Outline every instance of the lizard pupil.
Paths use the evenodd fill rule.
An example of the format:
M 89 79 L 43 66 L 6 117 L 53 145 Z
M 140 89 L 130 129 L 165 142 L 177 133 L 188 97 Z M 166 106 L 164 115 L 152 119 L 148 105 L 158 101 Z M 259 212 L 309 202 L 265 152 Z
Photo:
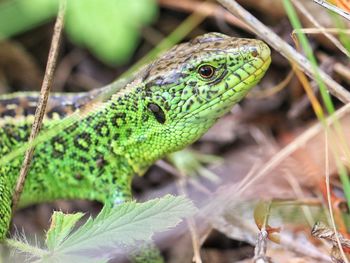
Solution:
M 200 75 L 202 77 L 206 79 L 207 79 L 211 78 L 214 74 L 215 68 L 213 66 L 209 65 L 204 65 L 200 67 L 199 66 L 198 72 Z
M 151 103 L 149 105 L 148 103 L 148 108 L 154 115 L 157 121 L 162 124 L 165 122 L 165 116 L 164 112 L 157 104 Z

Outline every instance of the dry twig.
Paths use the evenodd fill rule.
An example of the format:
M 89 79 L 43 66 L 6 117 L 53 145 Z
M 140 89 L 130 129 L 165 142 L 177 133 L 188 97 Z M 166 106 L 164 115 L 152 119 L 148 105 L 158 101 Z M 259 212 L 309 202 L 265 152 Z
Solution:
M 266 257 L 267 246 L 268 236 L 268 232 L 265 230 L 261 230 L 258 235 L 257 242 L 254 252 L 254 263 L 270 263 L 273 261 L 267 255 Z
M 57 19 L 55 24 L 53 36 L 49 53 L 47 65 L 42 85 L 41 90 L 40 96 L 37 108 L 35 114 L 34 121 L 30 135 L 29 140 L 29 145 L 31 145 L 38 134 L 42 126 L 43 117 L 44 117 L 49 94 L 53 82 L 53 78 L 58 54 L 60 41 L 61 37 L 61 33 L 64 25 L 64 17 L 66 6 L 66 0 L 60 1 L 60 5 L 58 14 Z M 12 203 L 12 212 L 16 209 L 18 202 L 24 186 L 25 180 L 29 170 L 34 151 L 34 147 L 31 146 L 27 149 L 22 165 L 19 176 L 13 196 Z
M 309 60 L 304 56 L 298 52 L 291 46 L 282 39 L 275 33 L 267 27 L 256 18 L 243 8 L 234 0 L 217 0 L 231 12 L 238 15 L 241 19 L 245 21 L 249 26 L 253 28 L 256 34 L 265 41 L 277 51 L 289 60 L 296 64 L 303 71 L 309 76 L 314 79 L 316 79 L 315 73 L 312 69 L 312 66 Z M 343 87 L 338 83 L 331 78 L 330 76 L 320 69 L 319 68 L 318 73 L 320 77 L 326 84 L 330 93 L 336 97 L 344 103 L 350 102 L 350 93 Z
M 257 240 L 254 251 L 254 263 L 272 263 L 272 262 L 271 258 L 266 255 L 267 249 L 267 243 L 269 238 L 269 234 L 266 228 L 269 225 L 267 224 L 270 213 L 271 206 L 271 202 L 270 201 L 267 207 L 266 206 L 266 211 L 264 211 L 264 220 L 260 230 L 257 237 Z
M 311 229 L 311 234 L 315 237 L 322 239 L 324 239 L 331 242 L 333 246 L 331 254 L 333 262 L 348 262 L 347 258 L 346 257 L 343 253 L 342 251 L 343 247 L 349 250 L 350 248 L 350 240 L 346 239 L 340 234 L 336 232 L 321 222 L 317 222 L 313 227 L 312 231 Z M 340 252 L 339 248 L 341 248 Z

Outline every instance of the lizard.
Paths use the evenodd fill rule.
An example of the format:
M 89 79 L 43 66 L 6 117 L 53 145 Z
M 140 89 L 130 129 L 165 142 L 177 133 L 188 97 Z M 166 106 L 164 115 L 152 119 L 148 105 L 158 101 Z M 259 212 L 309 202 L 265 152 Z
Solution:
M 116 205 L 131 198 L 131 181 L 134 175 L 142 175 L 157 160 L 172 152 L 182 149 L 202 136 L 219 118 L 225 114 L 255 86 L 265 74 L 271 62 L 270 49 L 262 40 L 231 37 L 220 33 L 206 33 L 188 42 L 176 45 L 142 70 L 131 84 L 125 86 L 80 119 L 57 131 L 55 135 L 37 145 L 35 151 L 29 173 L 19 203 L 19 207 L 60 199 L 81 199 L 96 200 L 106 204 Z M 0 151 L 2 158 L 28 141 L 35 108 L 39 97 L 39 93 L 30 93 L 17 93 L 0 96 Z M 12 197 L 23 158 L 18 156 L 0 167 L 0 240 L 4 240 L 8 231 L 11 218 Z M 82 110 L 92 97 L 91 92 L 74 94 L 52 94 L 43 124 L 42 132 L 55 129 L 55 125 L 77 111 Z

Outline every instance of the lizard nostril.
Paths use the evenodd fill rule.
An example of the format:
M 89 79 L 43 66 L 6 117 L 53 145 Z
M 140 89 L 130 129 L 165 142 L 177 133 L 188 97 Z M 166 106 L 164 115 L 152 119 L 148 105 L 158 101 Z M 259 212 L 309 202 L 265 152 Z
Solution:
M 259 54 L 256 48 L 255 48 L 251 51 L 251 55 L 254 57 L 257 57 Z

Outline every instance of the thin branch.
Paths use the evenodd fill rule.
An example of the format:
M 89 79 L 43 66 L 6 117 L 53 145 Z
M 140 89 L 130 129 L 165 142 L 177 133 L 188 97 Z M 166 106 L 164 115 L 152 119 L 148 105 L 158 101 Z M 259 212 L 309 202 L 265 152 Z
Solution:
M 41 90 L 39 101 L 36 110 L 33 124 L 29 139 L 29 146 L 32 143 L 38 134 L 42 126 L 43 116 L 44 118 L 47 103 L 51 87 L 53 82 L 53 78 L 58 54 L 62 30 L 64 25 L 64 17 L 66 6 L 66 0 L 61 0 L 57 18 L 54 29 L 54 31 L 49 53 L 48 60 L 44 77 L 42 85 Z M 12 211 L 14 212 L 16 208 L 22 192 L 24 186 L 25 180 L 29 170 L 34 151 L 34 146 L 27 149 L 21 168 L 20 173 L 13 196 L 12 203 Z
M 216 0 L 219 2 L 231 12 L 239 17 L 251 27 L 254 28 L 255 32 L 258 36 L 264 40 L 277 51 L 289 60 L 293 62 L 309 76 L 314 79 L 316 79 L 315 74 L 312 69 L 312 66 L 309 60 L 304 56 L 298 52 L 291 46 L 287 43 L 271 30 L 262 23 L 243 8 L 234 0 Z M 318 73 L 320 77 L 326 84 L 330 93 L 336 97 L 344 103 L 350 102 L 350 93 L 343 87 L 338 83 L 331 78 L 330 76 L 320 69 L 319 68 Z

